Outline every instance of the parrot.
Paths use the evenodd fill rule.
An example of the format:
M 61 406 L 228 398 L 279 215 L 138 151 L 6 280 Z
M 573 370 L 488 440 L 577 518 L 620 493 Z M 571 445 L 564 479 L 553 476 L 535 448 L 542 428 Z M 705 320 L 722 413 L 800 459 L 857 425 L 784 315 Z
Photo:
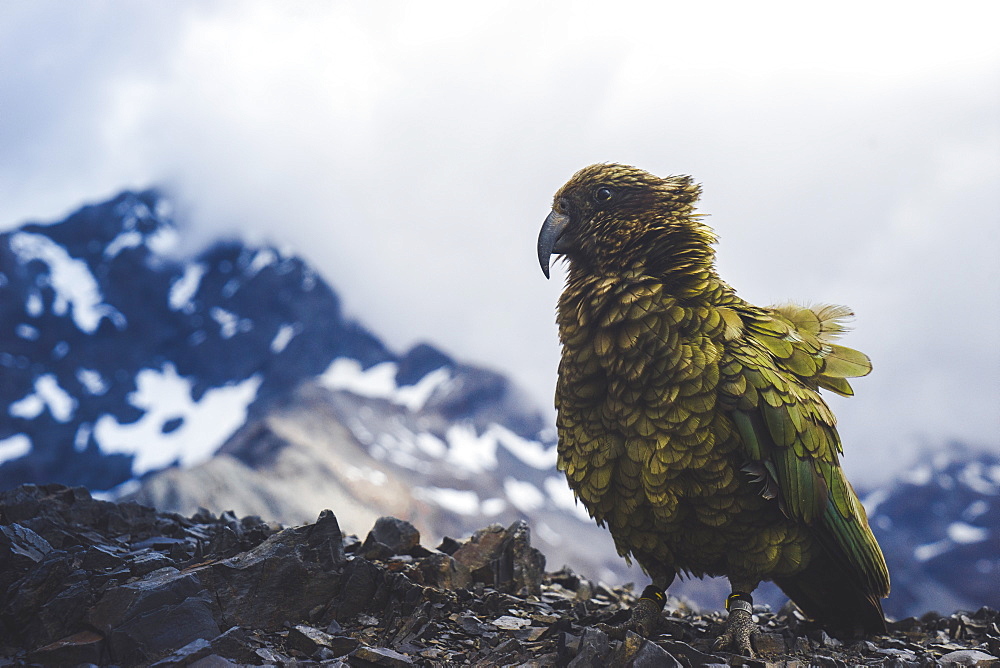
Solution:
M 630 165 L 603 163 L 583 168 L 557 191 L 537 240 L 538 260 L 547 279 L 553 254 L 568 264 L 556 316 L 561 347 L 556 388 L 557 466 L 592 519 L 608 529 L 620 556 L 637 562 L 651 579 L 622 627 L 650 636 L 662 615 L 668 585 L 677 577 L 725 576 L 732 588 L 725 604 L 729 614 L 716 646 L 754 656 L 751 639 L 761 631 L 753 621 L 753 593 L 762 581 L 773 581 L 813 622 L 841 635 L 877 634 L 887 631 L 881 601 L 890 592 L 889 571 L 860 500 L 841 468 L 842 445 L 835 419 L 820 390 L 853 396 L 848 379 L 867 375 L 872 367 L 868 355 L 836 343 L 854 314 L 845 306 L 784 304 L 761 308 L 742 299 L 717 273 L 715 262 L 716 235 L 695 208 L 702 189 L 689 175 L 659 177 Z

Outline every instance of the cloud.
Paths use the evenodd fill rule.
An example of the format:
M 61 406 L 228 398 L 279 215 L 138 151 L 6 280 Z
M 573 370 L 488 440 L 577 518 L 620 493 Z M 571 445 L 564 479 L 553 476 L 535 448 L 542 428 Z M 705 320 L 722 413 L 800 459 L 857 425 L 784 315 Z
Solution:
M 197 243 L 222 233 L 252 233 L 290 244 L 313 261 L 343 294 L 347 307 L 399 348 L 427 338 L 464 357 L 510 371 L 548 407 L 558 354 L 553 314 L 561 273 L 546 284 L 534 258 L 534 241 L 552 194 L 577 168 L 599 160 L 628 161 L 660 174 L 691 173 L 705 185 L 704 210 L 721 236 L 720 271 L 745 297 L 760 304 L 791 299 L 850 303 L 859 316 L 848 342 L 873 354 L 877 372 L 856 384 L 858 398 L 837 403 L 851 471 L 874 480 L 891 472 L 920 439 L 996 443 L 1000 372 L 997 276 L 1000 157 L 1000 50 L 992 33 L 999 12 L 984 3 L 957 3 L 944 13 L 900 3 L 818 5 L 721 3 L 346 3 L 190 2 L 113 4 L 81 1 L 8 4 L 0 23 L 0 179 L 0 225 L 49 218 L 128 186 L 168 183 L 182 200 Z

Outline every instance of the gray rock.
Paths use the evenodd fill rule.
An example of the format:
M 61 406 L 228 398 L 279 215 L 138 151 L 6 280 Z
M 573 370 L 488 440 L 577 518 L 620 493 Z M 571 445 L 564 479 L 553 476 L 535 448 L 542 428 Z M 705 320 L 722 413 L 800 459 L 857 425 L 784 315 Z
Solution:
M 298 650 L 308 656 L 313 656 L 320 648 L 330 648 L 333 640 L 332 636 L 318 629 L 304 625 L 297 625 L 288 631 L 287 642 L 288 647 Z
M 4 568 L 17 569 L 30 567 L 38 563 L 53 549 L 47 540 L 29 528 L 16 523 L 8 525 L 0 525 L 0 563 Z
M 954 665 L 984 667 L 996 665 L 1000 661 L 997 657 L 975 649 L 967 649 L 950 652 L 940 657 L 939 661 L 945 665 Z
M 151 668 L 166 668 L 172 666 L 187 665 L 200 658 L 208 655 L 211 651 L 211 643 L 207 640 L 199 638 L 192 641 L 151 665 Z
M 567 668 L 601 668 L 608 665 L 608 660 L 611 655 L 611 646 L 609 637 L 604 631 L 592 627 L 586 629 L 578 642 L 578 650 L 575 657 L 570 661 Z
M 45 665 L 58 665 L 103 664 L 105 656 L 105 640 L 103 636 L 92 631 L 83 631 L 37 649 L 29 654 L 30 662 Z
M 220 629 L 212 613 L 209 595 L 188 597 L 177 605 L 167 605 L 148 613 L 135 616 L 111 631 L 108 637 L 110 653 L 115 662 L 125 665 L 133 665 L 149 662 L 192 642 L 201 640 L 206 641 L 219 635 Z
M 786 645 L 782 635 L 775 633 L 761 633 L 751 636 L 751 643 L 755 652 L 760 655 L 777 655 L 785 653 L 786 649 Z
M 342 573 L 342 585 L 338 594 L 330 603 L 328 610 L 331 615 L 342 623 L 366 610 L 381 610 L 395 600 L 404 602 L 398 609 L 398 614 L 408 615 L 416 605 L 422 594 L 422 588 L 401 574 L 388 572 L 385 568 L 363 559 L 353 559 L 346 564 Z
M 194 573 L 181 573 L 177 568 L 169 567 L 151 573 L 139 580 L 111 588 L 101 598 L 88 615 L 87 620 L 90 625 L 107 635 L 133 617 L 144 615 L 167 606 L 176 606 L 188 598 L 200 596 L 204 588 L 198 576 Z
M 629 668 L 684 668 L 679 660 L 660 646 L 630 631 L 615 656 L 613 665 Z
M 143 551 L 135 556 L 128 564 L 129 570 L 133 576 L 140 577 L 163 568 L 170 568 L 174 566 L 174 562 L 168 557 L 158 552 L 152 551 Z
M 103 545 L 97 545 L 89 548 L 85 554 L 81 563 L 81 568 L 91 571 L 97 571 L 114 569 L 123 565 L 124 560 L 121 554 L 112 547 Z
M 355 666 L 383 666 L 396 668 L 413 665 L 413 660 L 408 656 L 387 648 L 375 648 L 364 646 L 360 646 L 351 656 L 350 665 Z
M 187 664 L 188 668 L 226 668 L 235 667 L 239 665 L 217 654 L 210 654 L 189 664 Z
M 431 554 L 420 561 L 416 567 L 422 584 L 448 589 L 458 589 L 467 587 L 473 582 L 469 569 L 447 554 L 438 552 Z
M 243 664 L 252 663 L 257 656 L 255 652 L 257 648 L 251 640 L 247 631 L 240 627 L 234 626 L 212 640 L 210 644 L 212 652 Z
M 682 641 L 676 640 L 659 640 L 658 643 L 668 652 L 679 660 L 686 661 L 688 665 L 719 664 L 725 664 L 725 658 L 721 656 L 712 654 L 705 653 Z
M 360 555 L 366 558 L 375 559 L 385 558 L 397 555 L 406 555 L 419 546 L 420 536 L 419 531 L 409 522 L 392 517 L 380 517 L 368 535 L 360 550 Z
M 307 618 L 312 610 L 324 607 L 341 589 L 340 569 L 345 559 L 342 546 L 342 536 L 335 516 L 329 511 L 324 511 L 315 524 L 282 530 L 253 549 L 217 563 L 197 569 L 198 574 L 222 607 L 221 614 L 226 624 L 274 629 L 288 620 Z
M 61 550 L 52 550 L 22 577 L 7 587 L 5 599 L 0 607 L 0 622 L 7 630 L 6 635 L 30 649 L 49 643 L 83 629 L 51 628 L 40 620 L 43 615 L 48 616 L 46 604 L 64 591 L 73 571 L 68 554 Z
M 502 591 L 519 592 L 524 590 L 529 594 L 538 595 L 540 578 L 544 570 L 545 558 L 538 550 L 530 546 L 530 529 L 523 520 L 518 520 L 506 529 L 496 524 L 478 531 L 452 555 L 456 562 L 467 568 L 471 573 L 473 581 L 495 586 Z
M 213 599 L 195 573 L 183 573 L 170 566 L 154 572 L 139 580 L 109 589 L 87 616 L 88 623 L 103 633 L 108 639 L 110 653 L 115 662 L 129 664 L 149 662 L 199 639 L 207 641 L 219 635 L 220 631 L 213 608 Z

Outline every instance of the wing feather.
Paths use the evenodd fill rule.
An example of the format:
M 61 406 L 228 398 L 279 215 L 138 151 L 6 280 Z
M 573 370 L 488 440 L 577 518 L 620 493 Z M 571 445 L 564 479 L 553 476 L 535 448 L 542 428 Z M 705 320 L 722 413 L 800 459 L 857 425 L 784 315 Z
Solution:
M 819 394 L 820 386 L 848 396 L 853 393 L 846 378 L 867 375 L 872 366 L 866 354 L 827 341 L 843 331 L 842 322 L 851 312 L 844 307 L 804 307 L 785 306 L 771 310 L 757 309 L 741 313 L 745 323 L 744 336 L 729 343 L 728 352 L 735 364 L 723 358 L 720 390 L 724 395 L 722 404 L 735 407 L 729 412 L 749 459 L 773 476 L 780 506 L 788 516 L 811 526 L 820 543 L 833 554 L 840 556 L 852 574 L 869 591 L 881 597 L 888 594 L 889 578 L 883 555 L 867 523 L 866 513 L 840 467 L 841 444 L 833 415 Z M 739 387 L 748 388 L 738 395 L 726 394 Z

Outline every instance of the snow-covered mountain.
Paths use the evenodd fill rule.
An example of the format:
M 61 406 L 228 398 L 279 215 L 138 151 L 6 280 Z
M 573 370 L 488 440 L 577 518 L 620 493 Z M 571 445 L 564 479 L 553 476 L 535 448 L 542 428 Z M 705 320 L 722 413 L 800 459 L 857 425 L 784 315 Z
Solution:
M 430 536 L 461 535 L 495 521 L 532 518 L 540 544 L 561 557 L 561 535 L 592 534 L 601 546 L 579 561 L 601 573 L 604 563 L 619 566 L 609 538 L 583 515 L 555 467 L 554 435 L 545 432 L 542 414 L 503 374 L 458 361 L 427 343 L 397 355 L 364 327 L 343 316 L 335 291 L 298 257 L 275 247 L 232 240 L 216 243 L 191 259 L 173 254 L 180 233 L 165 194 L 153 190 L 122 193 L 110 201 L 85 207 L 55 225 L 29 224 L 0 237 L 0 488 L 27 482 L 75 483 L 116 498 L 129 494 L 165 509 L 191 511 L 203 504 L 290 523 L 312 521 L 320 508 L 335 507 L 347 531 L 365 532 L 380 513 L 412 518 Z
M 491 523 L 526 518 L 553 568 L 567 562 L 590 577 L 619 581 L 644 577 L 615 554 L 610 537 L 576 505 L 562 475 L 555 470 L 554 436 L 537 408 L 503 374 L 457 360 L 427 343 L 396 354 L 369 330 L 343 315 L 337 293 L 314 271 L 290 251 L 236 239 L 216 243 L 191 258 L 174 253 L 181 231 L 172 216 L 169 197 L 152 190 L 122 193 L 110 201 L 85 207 L 55 225 L 28 224 L 0 236 L 0 489 L 31 481 L 80 484 L 114 498 L 125 497 L 188 514 L 203 506 L 292 523 L 312 521 L 321 508 L 333 508 L 346 532 L 365 533 L 379 515 L 395 515 L 412 521 L 427 537 L 460 536 Z M 885 610 L 895 617 L 1000 603 L 1000 501 L 1000 464 L 996 456 L 956 452 L 952 459 L 938 459 L 866 498 L 874 527 L 890 563 L 894 588 Z M 693 581 L 671 587 L 702 605 L 718 607 L 728 590 L 726 583 Z M 761 592 L 760 601 L 780 603 L 774 588 Z
M 0 424 L 0 485 L 47 480 L 107 489 L 143 473 L 177 463 L 188 465 L 208 459 L 253 409 L 286 392 L 303 378 L 323 372 L 336 355 L 349 355 L 365 366 L 395 358 L 373 335 L 343 316 L 335 293 L 301 260 L 272 246 L 218 242 L 191 260 L 178 260 L 169 254 L 179 237 L 168 199 L 156 191 L 122 193 L 110 201 L 80 209 L 62 222 L 50 225 L 29 224 L 0 236 L 0 399 L 5 419 Z
M 897 617 L 917 615 L 929 610 L 952 612 L 957 609 L 974 610 L 984 605 L 1000 609 L 1000 455 L 996 452 L 977 452 L 955 446 L 937 453 L 928 453 L 926 462 L 899 477 L 894 483 L 867 496 L 864 501 L 872 527 L 883 547 L 892 577 L 892 592 L 885 605 L 886 613 Z
M 0 402 L 5 418 L 0 425 L 0 483 L 6 486 L 43 479 L 104 489 L 172 464 L 190 465 L 207 460 L 248 417 L 305 380 L 321 375 L 340 357 L 337 369 L 377 367 L 368 382 L 380 374 L 399 385 L 404 399 L 414 402 L 430 381 L 416 386 L 426 372 L 455 363 L 427 345 L 398 357 L 363 327 L 343 316 L 337 294 L 300 259 L 272 246 L 230 241 L 216 243 L 193 259 L 181 260 L 169 254 L 179 236 L 167 198 L 155 191 L 123 193 L 108 202 L 83 208 L 62 222 L 50 225 L 29 224 L 0 237 Z M 504 377 L 468 367 L 465 374 L 471 391 L 449 408 L 454 419 L 465 418 L 511 407 L 516 393 Z M 525 436 L 541 427 L 541 415 L 523 403 L 505 419 L 505 426 Z

